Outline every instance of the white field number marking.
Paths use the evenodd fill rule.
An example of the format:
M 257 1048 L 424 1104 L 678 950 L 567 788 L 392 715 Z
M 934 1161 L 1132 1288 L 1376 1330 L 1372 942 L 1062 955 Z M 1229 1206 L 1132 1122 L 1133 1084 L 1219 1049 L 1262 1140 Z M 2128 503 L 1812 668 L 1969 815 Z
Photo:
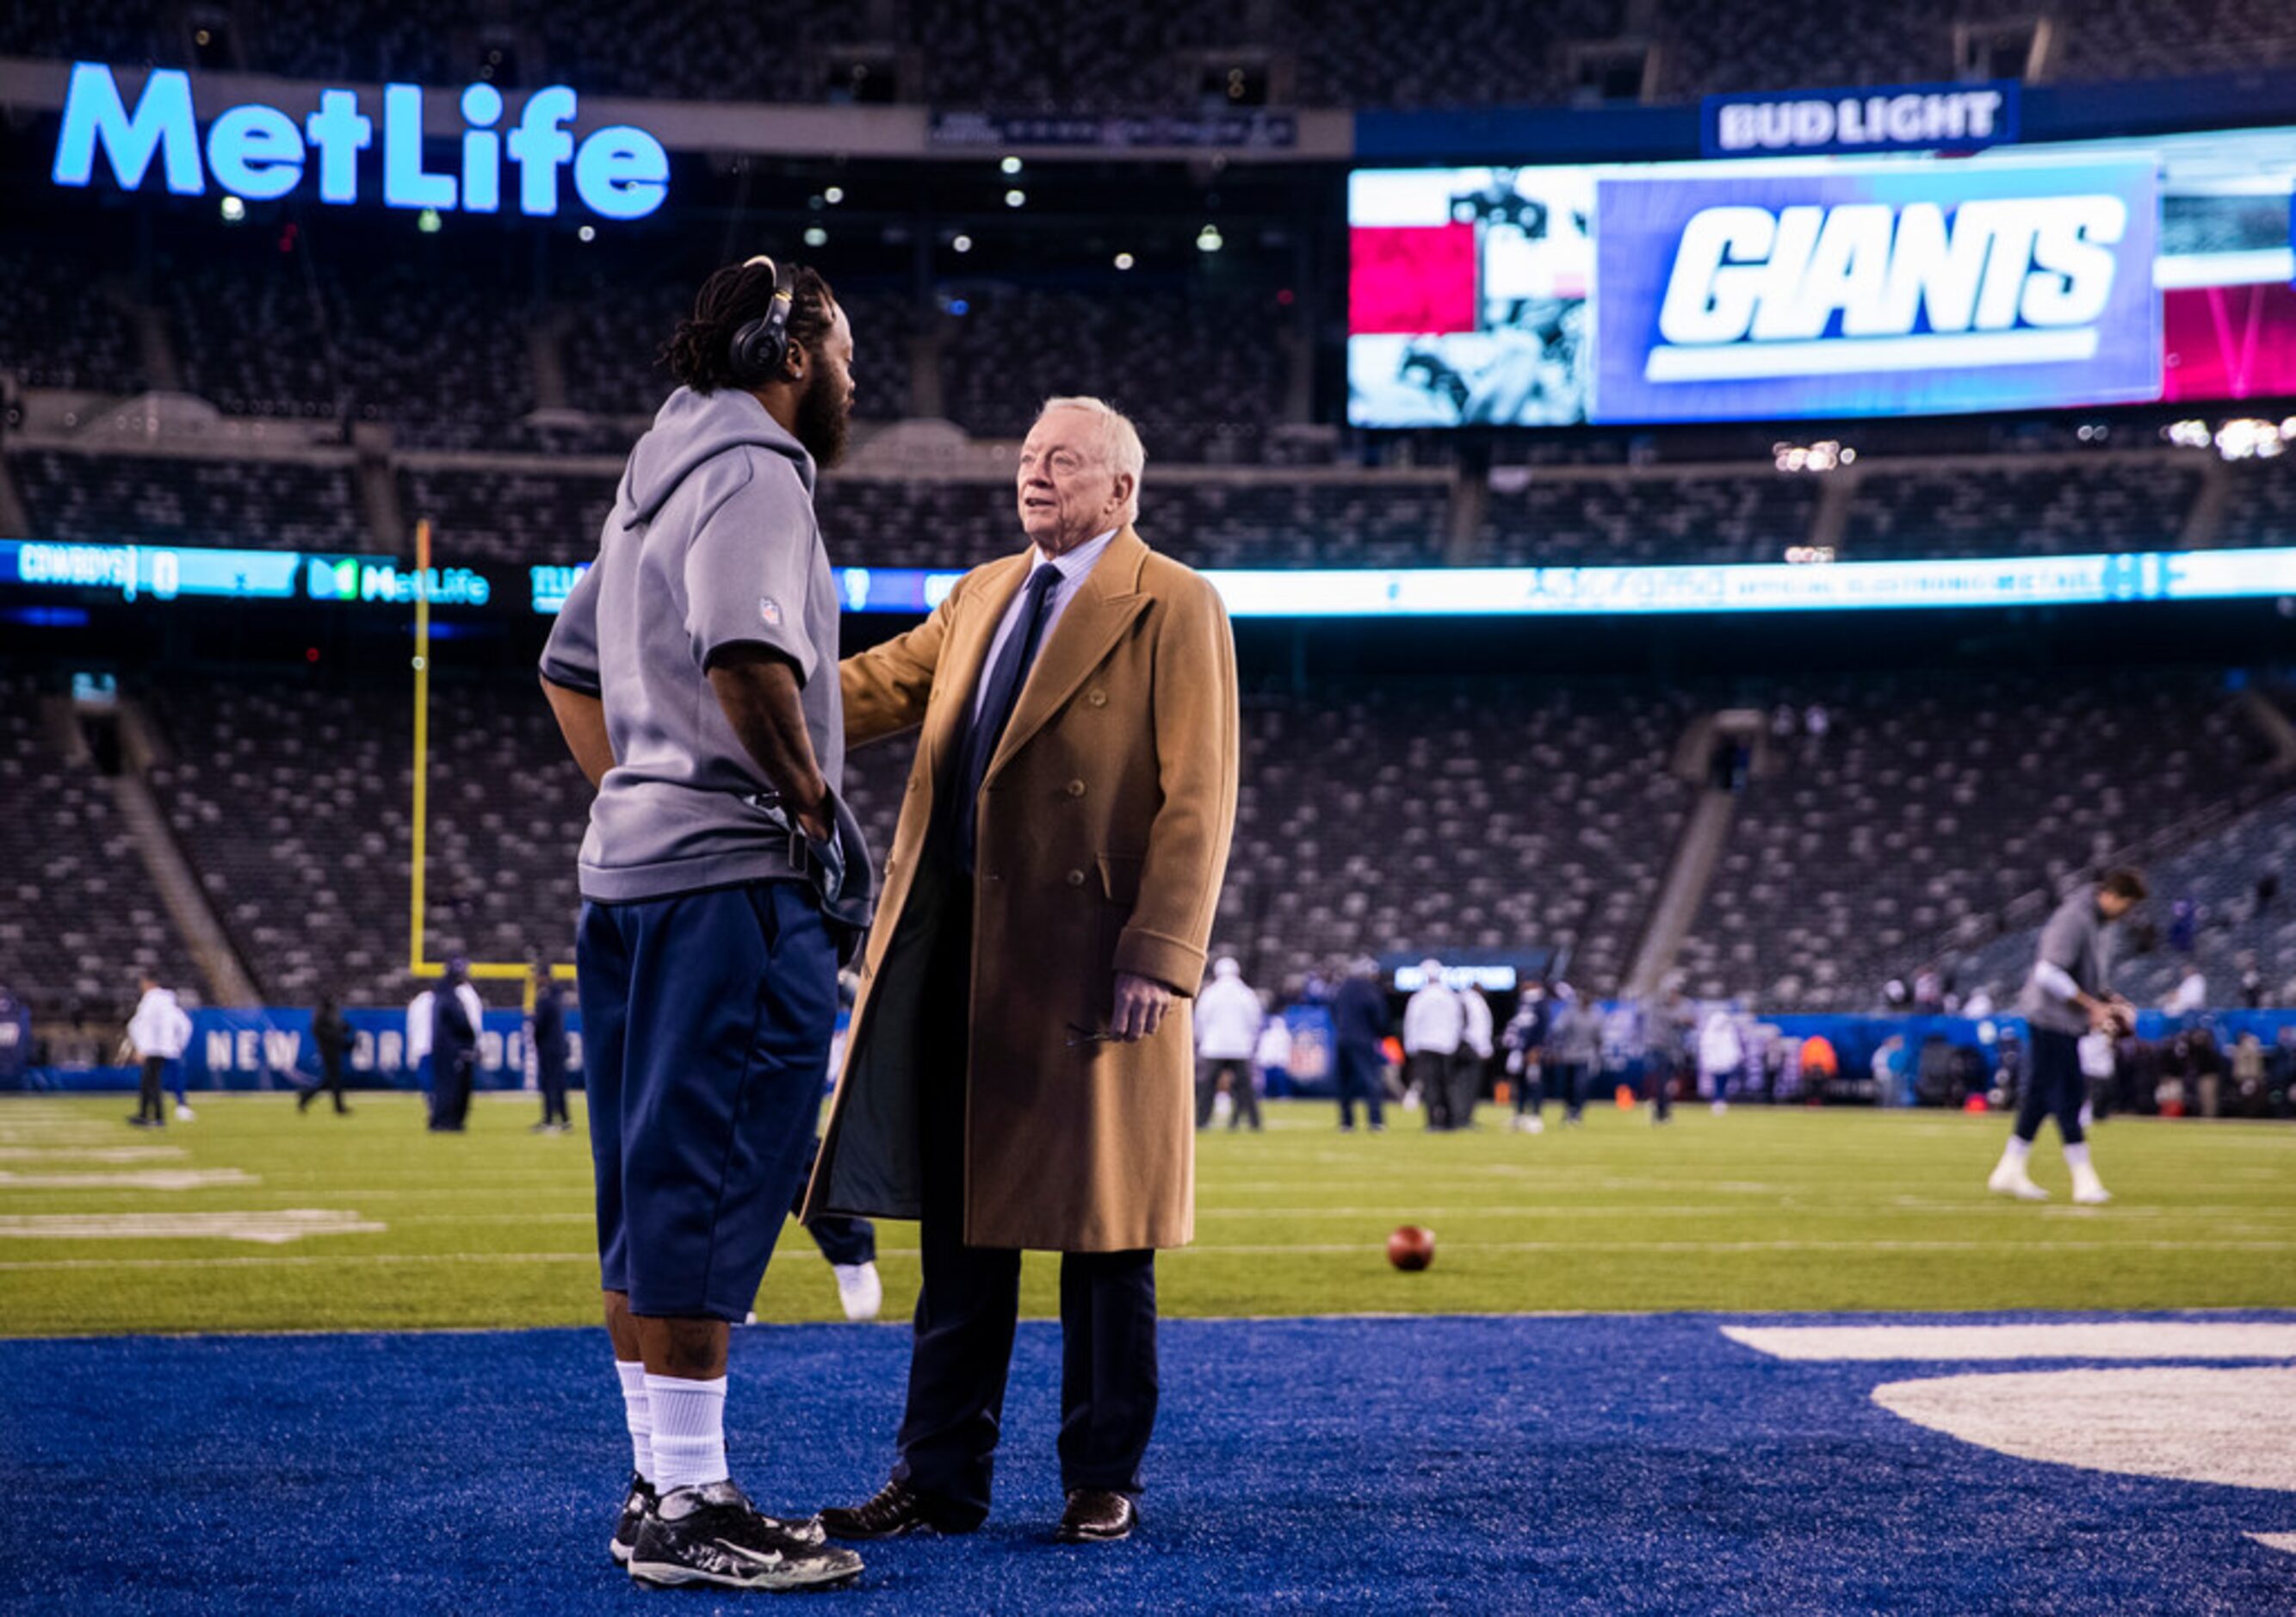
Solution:
M 1723 1327 L 1726 1337 L 1782 1359 L 1809 1362 L 1974 1361 L 2057 1358 L 2120 1360 L 2296 1358 L 2296 1323 L 2103 1321 L 2038 1324 L 1901 1325 L 1841 1326 Z

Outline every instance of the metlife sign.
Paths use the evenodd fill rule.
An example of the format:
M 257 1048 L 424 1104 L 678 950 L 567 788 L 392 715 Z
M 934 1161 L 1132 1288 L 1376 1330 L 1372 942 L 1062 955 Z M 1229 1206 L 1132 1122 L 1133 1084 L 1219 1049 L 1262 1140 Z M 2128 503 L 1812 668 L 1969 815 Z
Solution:
M 1968 151 L 2018 140 L 2021 86 L 2012 79 L 1979 84 L 1923 84 L 1894 87 L 1806 91 L 1782 95 L 1712 95 L 1703 100 L 1702 128 L 1703 149 L 1708 157 L 1734 158 L 1782 154 L 1865 153 L 1895 151 Z
M 249 201 L 283 198 L 311 180 L 321 202 L 353 206 L 372 195 L 373 169 L 379 168 L 381 201 L 390 207 L 489 214 L 504 210 L 506 193 L 524 216 L 554 217 L 562 206 L 562 170 L 570 167 L 573 193 L 591 213 L 608 219 L 635 219 L 656 212 L 668 198 L 668 160 L 663 144 L 647 131 L 625 124 L 597 128 L 578 142 L 570 130 L 580 107 L 575 90 L 561 85 L 535 90 L 512 117 L 500 90 L 477 83 L 461 92 L 458 108 L 463 126 L 455 160 L 439 170 L 428 168 L 423 144 L 424 90 L 410 84 L 385 86 L 378 120 L 355 89 L 325 88 L 307 117 L 255 102 L 217 112 L 201 135 L 189 74 L 167 69 L 149 72 L 130 107 L 111 66 L 78 62 L 71 70 L 52 172 L 59 186 L 88 187 L 102 167 L 126 191 L 140 188 L 156 164 L 169 193 L 195 197 L 215 189 Z
M 305 578 L 307 593 L 311 600 L 408 604 L 423 598 L 439 606 L 485 606 L 492 597 L 491 583 L 484 575 L 464 568 L 432 568 L 426 571 L 373 558 L 319 556 L 308 557 Z
M 2156 163 L 2142 157 L 2068 162 L 1883 163 L 1759 170 L 1715 177 L 1677 175 L 1601 178 L 1596 193 L 1593 420 L 1645 423 L 2001 410 L 2149 400 L 2160 395 L 2162 347 L 2153 271 L 2159 213 Z

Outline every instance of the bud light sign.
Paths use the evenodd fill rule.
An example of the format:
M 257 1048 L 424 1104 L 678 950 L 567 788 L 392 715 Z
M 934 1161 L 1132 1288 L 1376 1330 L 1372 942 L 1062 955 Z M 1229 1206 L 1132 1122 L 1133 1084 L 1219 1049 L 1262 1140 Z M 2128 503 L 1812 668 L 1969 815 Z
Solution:
M 1597 186 L 1594 420 L 1656 422 L 2001 410 L 2148 400 L 2160 396 L 2162 343 L 2152 272 L 2158 216 L 2155 162 L 2141 158 L 2067 163 L 1882 164 L 1706 177 L 1603 177 Z

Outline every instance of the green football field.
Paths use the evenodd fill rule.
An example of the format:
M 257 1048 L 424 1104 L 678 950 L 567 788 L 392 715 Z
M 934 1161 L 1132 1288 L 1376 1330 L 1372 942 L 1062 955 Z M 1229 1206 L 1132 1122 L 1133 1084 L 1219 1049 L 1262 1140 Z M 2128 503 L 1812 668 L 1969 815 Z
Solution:
M 2114 1120 L 2096 1131 L 2095 1159 L 2119 1200 L 2104 1209 L 2072 1208 L 2051 1134 L 2035 1154 L 2037 1178 L 2059 1194 L 2046 1205 L 2012 1204 L 1982 1193 L 2006 1120 L 1927 1112 L 1688 1108 L 1660 1129 L 1642 1112 L 1592 1111 L 1584 1129 L 1513 1135 L 1488 1107 L 1479 1133 L 1428 1137 L 1406 1112 L 1385 1135 L 1339 1134 L 1327 1104 L 1273 1104 L 1265 1135 L 1209 1133 L 1200 1153 L 1197 1244 L 1160 1261 L 1159 1294 L 1167 1315 L 1709 1309 L 2145 1309 L 2296 1305 L 2296 1127 L 2226 1122 Z M 392 1329 L 582 1324 L 597 1313 L 587 1155 L 578 1096 L 571 1135 L 532 1136 L 529 1097 L 480 1097 L 466 1137 L 426 1134 L 412 1096 L 362 1096 L 347 1119 L 275 1096 L 197 1096 L 197 1120 L 145 1133 L 125 1126 L 126 1097 L 0 1099 L 0 1334 Z M 838 1318 L 832 1280 L 802 1230 L 790 1227 L 757 1306 L 770 1321 Z M 892 1223 L 880 1229 L 889 1317 L 905 1314 L 916 1282 L 914 1227 Z M 1387 1233 L 1404 1221 L 1431 1227 L 1439 1244 L 1430 1272 L 1401 1275 L 1382 1256 Z M 1054 1260 L 1032 1256 L 1024 1280 L 1028 1312 L 1054 1312 Z

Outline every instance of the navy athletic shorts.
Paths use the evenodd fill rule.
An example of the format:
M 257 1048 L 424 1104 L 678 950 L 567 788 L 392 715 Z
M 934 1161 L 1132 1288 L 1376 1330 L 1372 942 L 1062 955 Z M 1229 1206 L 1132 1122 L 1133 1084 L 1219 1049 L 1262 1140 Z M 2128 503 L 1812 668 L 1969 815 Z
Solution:
M 750 1311 L 812 1150 L 837 1007 L 835 946 L 809 887 L 796 882 L 762 882 L 656 900 L 583 906 L 578 933 L 578 960 L 603 1289 L 626 1293 L 639 1316 L 742 1320 Z

